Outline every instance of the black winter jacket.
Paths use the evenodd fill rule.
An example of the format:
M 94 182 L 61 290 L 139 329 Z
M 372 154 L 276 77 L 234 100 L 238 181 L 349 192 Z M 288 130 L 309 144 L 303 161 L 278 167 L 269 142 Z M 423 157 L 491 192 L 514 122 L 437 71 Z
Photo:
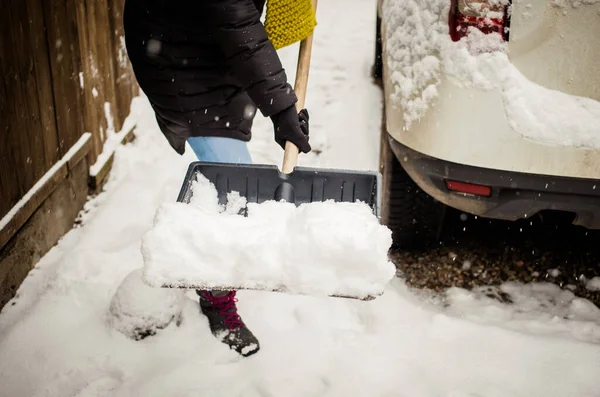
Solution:
M 257 107 L 266 118 L 296 104 L 297 99 L 275 50 L 260 20 L 265 0 L 126 0 L 124 15 L 126 46 L 137 80 L 153 107 L 160 127 L 172 147 L 180 154 L 184 154 L 185 140 L 191 136 L 222 136 L 250 141 L 252 123 Z

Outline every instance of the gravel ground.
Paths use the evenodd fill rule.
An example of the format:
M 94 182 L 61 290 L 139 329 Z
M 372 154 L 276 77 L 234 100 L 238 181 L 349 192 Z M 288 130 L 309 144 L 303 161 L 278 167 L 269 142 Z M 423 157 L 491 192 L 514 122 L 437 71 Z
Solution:
M 408 286 L 440 293 L 452 286 L 470 289 L 485 286 L 498 286 L 506 281 L 535 282 L 551 282 L 571 291 L 576 295 L 590 300 L 600 307 L 600 291 L 594 291 L 586 286 L 592 278 L 600 275 L 600 231 L 591 231 L 569 224 L 568 221 L 537 216 L 531 219 L 517 222 L 493 221 L 464 214 L 450 209 L 439 245 L 426 250 L 393 252 L 392 256 L 401 277 L 405 278 Z

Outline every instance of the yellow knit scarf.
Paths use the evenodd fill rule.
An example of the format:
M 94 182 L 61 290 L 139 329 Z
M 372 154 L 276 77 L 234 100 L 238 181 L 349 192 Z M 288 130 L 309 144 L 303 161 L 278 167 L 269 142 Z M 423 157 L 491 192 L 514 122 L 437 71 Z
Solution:
M 269 38 L 277 50 L 307 38 L 313 31 L 317 23 L 315 12 L 312 5 L 312 0 L 267 0 L 267 4 L 265 22 L 265 27 Z

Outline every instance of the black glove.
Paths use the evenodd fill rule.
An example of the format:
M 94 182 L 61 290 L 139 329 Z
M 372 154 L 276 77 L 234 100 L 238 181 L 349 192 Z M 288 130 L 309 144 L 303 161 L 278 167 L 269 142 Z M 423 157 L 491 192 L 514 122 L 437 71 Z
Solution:
M 311 147 L 308 142 L 309 138 L 309 116 L 306 109 L 301 110 L 298 114 L 295 106 L 292 106 L 276 114 L 271 116 L 274 127 L 275 140 L 284 150 L 286 141 L 290 141 L 297 146 L 300 152 L 307 153 L 311 151 Z

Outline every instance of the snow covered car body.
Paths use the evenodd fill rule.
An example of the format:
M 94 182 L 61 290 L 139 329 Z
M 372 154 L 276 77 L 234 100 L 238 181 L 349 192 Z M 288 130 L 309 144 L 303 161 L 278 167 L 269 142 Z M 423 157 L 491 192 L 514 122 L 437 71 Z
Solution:
M 401 244 L 431 239 L 440 229 L 443 204 L 478 216 L 509 220 L 525 219 L 545 210 L 563 211 L 573 215 L 573 223 L 589 228 L 600 229 L 600 39 L 600 1 L 536 0 L 513 2 L 506 0 L 379 0 L 378 5 L 378 55 L 375 70 L 384 87 L 386 131 L 383 135 L 381 157 L 384 191 L 382 215 Z

